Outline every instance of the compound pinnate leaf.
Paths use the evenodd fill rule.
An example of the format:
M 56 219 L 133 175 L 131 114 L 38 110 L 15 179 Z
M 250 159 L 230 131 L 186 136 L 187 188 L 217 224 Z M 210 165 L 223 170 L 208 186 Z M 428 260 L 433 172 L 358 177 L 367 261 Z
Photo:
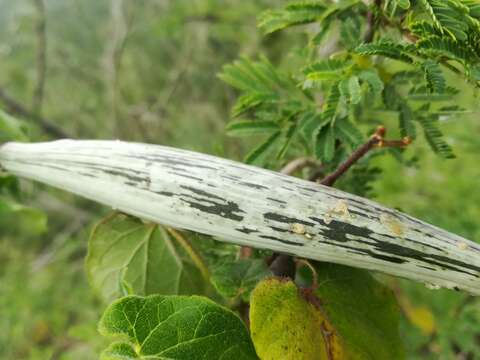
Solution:
M 158 225 L 145 223 L 138 219 L 119 213 L 114 213 L 97 224 L 90 237 L 86 265 L 90 282 L 107 302 L 129 293 L 141 295 L 158 294 L 185 294 L 202 293 L 206 283 L 202 277 L 201 272 L 188 254 L 164 228 Z
M 140 359 L 158 360 L 162 359 L 191 360 L 199 359 L 220 360 L 232 359 L 241 360 L 257 359 L 256 355 L 247 330 L 238 316 L 208 299 L 197 296 L 169 296 L 153 295 L 148 297 L 128 296 L 120 299 L 111 304 L 104 313 L 99 324 L 99 332 L 105 336 L 122 336 L 128 340 L 114 343 L 102 353 L 102 360 L 117 360 Z
M 311 303 L 301 293 L 293 282 L 275 278 L 270 278 L 259 283 L 252 293 L 250 307 L 250 324 L 251 334 L 257 353 L 262 360 L 272 360 L 276 359 L 291 360 L 340 359 L 343 357 L 338 337 L 318 306 Z
M 263 259 L 241 259 L 234 262 L 227 262 L 220 264 L 213 269 L 211 280 L 218 292 L 225 297 L 234 298 L 240 296 L 244 301 L 248 301 L 252 290 L 259 281 L 268 276 L 272 275 L 265 262 Z

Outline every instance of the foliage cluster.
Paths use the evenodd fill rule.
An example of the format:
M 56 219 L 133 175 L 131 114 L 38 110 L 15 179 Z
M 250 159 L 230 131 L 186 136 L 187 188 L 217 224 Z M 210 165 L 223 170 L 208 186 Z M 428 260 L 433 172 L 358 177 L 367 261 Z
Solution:
M 411 322 L 419 331 L 407 339 L 421 349 L 435 332 L 446 355 L 461 352 L 474 356 L 478 352 L 472 344 L 476 331 L 466 330 L 470 337 L 450 336 L 446 328 L 453 317 L 447 317 L 437 326 L 430 309 L 412 304 L 412 300 L 428 297 L 414 285 L 381 278 L 396 294 L 366 272 L 333 265 L 299 263 L 295 280 L 274 279 L 266 261 L 272 254 L 255 249 L 249 258 L 240 258 L 237 247 L 215 243 L 199 234 L 185 233 L 115 213 L 97 224 L 90 235 L 86 265 L 90 285 L 105 303 L 111 302 L 100 321 L 99 329 L 102 335 L 116 338 L 102 353 L 102 359 L 131 359 L 171 357 L 180 359 L 237 357 L 247 359 L 312 358 L 312 354 L 323 354 L 325 358 L 403 358 L 405 351 L 398 331 L 399 307 L 405 316 L 402 327 Z M 298 1 L 260 14 L 259 27 L 272 42 L 288 28 L 301 29 L 300 42 L 284 60 L 262 57 L 256 61 L 244 57 L 224 67 L 219 77 L 237 90 L 239 95 L 232 109 L 232 120 L 227 126 L 227 134 L 247 137 L 247 142 L 255 144 L 244 161 L 277 170 L 290 159 L 306 155 L 319 160 L 323 175 L 333 170 L 380 125 L 385 125 L 394 136 L 416 140 L 419 129 L 433 152 L 445 158 L 453 158 L 453 151 L 440 130 L 441 123 L 466 112 L 458 103 L 459 89 L 452 85 L 462 80 L 470 87 L 476 87 L 480 78 L 478 39 L 480 32 L 480 5 L 470 0 L 393 0 L 368 3 L 353 0 L 335 1 Z M 86 79 L 75 65 L 75 74 L 86 81 L 93 81 L 95 90 L 102 96 L 83 100 L 108 103 L 104 114 L 95 111 L 97 104 L 83 104 L 84 108 L 111 119 L 93 133 L 129 137 L 128 119 L 135 118 L 135 105 L 149 109 L 141 113 L 135 137 L 151 142 L 150 119 L 159 114 L 175 118 L 184 116 L 175 105 L 178 78 L 189 78 L 181 84 L 186 88 L 204 80 L 202 71 L 191 75 L 186 64 L 179 72 L 171 90 L 160 99 L 149 99 L 158 89 L 152 85 L 141 90 L 125 81 L 113 92 L 125 102 L 113 102 L 108 89 L 96 79 Z M 28 227 L 34 236 L 46 232 L 46 216 L 37 210 L 21 205 L 22 197 L 17 180 L 7 176 L 0 179 L 0 196 L 1 227 L 13 230 L 2 243 L 7 259 L 21 257 L 7 242 Z M 372 185 L 386 202 L 396 203 L 388 192 L 373 184 L 379 173 L 378 166 L 386 165 L 396 173 L 417 162 L 416 157 L 408 158 L 400 148 L 385 148 L 369 154 L 338 182 L 339 187 L 363 196 L 372 195 Z M 129 53 L 125 60 L 132 70 L 130 82 L 166 84 L 169 75 L 149 72 L 151 59 L 166 56 L 157 47 L 148 47 L 154 53 L 143 60 Z M 442 291 L 432 308 L 439 314 L 448 305 L 461 312 L 465 328 L 480 323 L 479 313 L 461 297 Z M 243 20 L 227 12 L 205 13 L 200 21 L 213 21 L 218 28 L 208 40 L 213 46 L 203 59 L 206 67 L 218 44 L 230 45 L 236 33 L 228 34 L 215 17 L 222 16 L 239 24 Z M 162 44 L 173 48 L 184 41 L 172 29 L 188 17 L 183 6 L 174 9 L 180 18 L 168 18 L 166 27 L 152 26 L 157 38 L 174 37 L 172 44 L 162 40 Z M 8 140 L 26 140 L 19 123 L 7 114 L 0 113 L 0 133 Z M 36 344 L 50 341 L 44 319 L 35 319 Z M 43 306 L 62 311 L 63 292 L 47 300 Z M 65 259 L 83 259 L 77 243 L 65 250 Z M 179 136 L 179 126 L 156 124 L 158 133 L 167 130 L 168 136 Z M 215 85 L 212 96 L 225 106 L 229 101 L 220 85 Z M 196 101 L 190 116 L 204 100 L 205 87 L 192 94 Z M 249 332 L 235 312 L 246 318 L 248 304 L 250 308 Z M 152 28 L 147 26 L 131 36 L 142 40 Z M 400 162 L 391 163 L 378 157 L 386 152 Z M 77 330 L 81 337 L 94 338 L 84 326 Z M 180 55 L 176 53 L 162 63 L 169 67 Z M 6 317 L 7 322 L 29 321 L 25 318 Z M 233 51 L 218 61 L 226 62 L 235 55 Z M 95 48 L 91 52 L 99 52 L 98 42 L 86 42 Z M 192 40 L 184 51 L 196 51 Z M 98 308 L 96 301 L 89 296 L 85 301 Z M 68 296 L 74 296 L 78 290 L 73 285 Z M 303 171 L 296 174 L 305 177 L 311 175 Z M 432 158 L 422 149 L 423 158 Z M 53 100 L 52 110 L 61 98 Z M 180 125 L 189 128 L 192 121 Z

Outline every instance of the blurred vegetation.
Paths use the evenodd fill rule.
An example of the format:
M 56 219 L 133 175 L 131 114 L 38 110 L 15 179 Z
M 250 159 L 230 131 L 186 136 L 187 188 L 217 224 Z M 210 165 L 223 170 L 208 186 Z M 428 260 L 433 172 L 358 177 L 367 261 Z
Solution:
M 0 107 L 22 118 L 31 139 L 38 141 L 58 137 L 40 124 L 53 123 L 73 138 L 115 138 L 177 146 L 239 159 L 246 154 L 245 144 L 227 137 L 224 129 L 237 93 L 216 78 L 223 66 L 243 54 L 255 58 L 263 53 L 274 63 L 296 67 L 295 57 L 286 55 L 285 48 L 293 48 L 304 35 L 299 31 L 262 37 L 256 27 L 256 18 L 261 10 L 278 6 L 285 1 L 197 0 L 111 1 L 83 0 L 0 0 Z M 96 325 L 105 305 L 90 289 L 84 269 L 87 236 L 92 224 L 106 210 L 87 201 L 38 185 L 21 182 L 21 196 L 12 182 L 11 192 L 30 207 L 19 209 L 15 224 L 7 217 L 0 220 L 0 359 L 94 359 L 105 344 L 97 334 Z M 413 160 L 407 167 L 392 156 L 378 157 L 374 164 L 383 171 L 372 185 L 377 201 L 476 241 L 480 241 L 480 203 L 478 154 L 480 150 L 480 123 L 476 112 L 443 122 L 442 129 L 458 158 L 451 160 L 441 159 L 430 151 L 422 138 L 407 149 L 405 158 Z M 409 358 L 462 359 L 480 357 L 480 305 L 478 299 L 448 290 L 431 290 L 420 284 L 387 278 L 395 289 L 403 311 L 402 330 Z M 461 102 L 471 108 L 479 101 L 465 87 Z M 39 26 L 44 19 L 46 24 L 46 48 L 42 56 Z M 39 61 L 44 55 L 45 77 L 40 76 Z M 48 227 L 43 215 L 32 208 L 44 209 L 48 216 Z M 38 2 L 45 4 L 43 12 Z M 38 88 L 44 89 L 39 98 Z

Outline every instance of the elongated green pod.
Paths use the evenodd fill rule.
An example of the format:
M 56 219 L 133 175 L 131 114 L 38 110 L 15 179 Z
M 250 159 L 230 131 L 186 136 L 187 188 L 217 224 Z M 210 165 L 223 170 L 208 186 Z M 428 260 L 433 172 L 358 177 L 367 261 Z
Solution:
M 210 235 L 222 241 L 290 254 L 300 257 L 343 264 L 416 280 L 442 287 L 460 289 L 480 295 L 480 245 L 392 209 L 387 208 L 369 200 L 334 189 L 271 171 L 199 153 L 154 145 L 116 141 L 62 140 L 47 143 L 6 143 L 0 149 L 0 164 L 4 169 L 17 176 L 35 180 L 69 191 L 138 217 L 178 228 L 191 230 Z

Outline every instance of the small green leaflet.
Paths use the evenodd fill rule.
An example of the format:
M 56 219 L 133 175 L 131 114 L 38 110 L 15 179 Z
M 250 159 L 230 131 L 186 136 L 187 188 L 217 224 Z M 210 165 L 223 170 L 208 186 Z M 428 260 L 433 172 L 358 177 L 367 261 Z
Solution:
M 102 352 L 101 360 L 133 360 L 138 359 L 161 360 L 165 359 L 186 360 L 227 360 L 231 359 L 242 360 L 251 360 L 258 359 L 246 328 L 238 316 L 231 311 L 206 298 L 197 296 L 169 296 L 153 295 L 147 297 L 129 296 L 119 299 L 108 306 L 99 322 L 99 330 L 102 335 L 112 337 L 122 336 L 127 340 L 112 343 L 109 347 Z
M 434 93 L 441 93 L 445 90 L 446 84 L 445 78 L 443 76 L 442 71 L 439 64 L 438 64 L 432 60 L 426 60 L 422 65 L 422 69 L 424 70 L 424 74 L 428 89 Z
M 329 162 L 333 159 L 335 151 L 335 130 L 333 126 L 328 125 L 321 128 L 318 133 L 316 137 L 315 150 L 315 154 L 317 158 L 325 162 Z
M 336 137 L 340 139 L 343 142 L 349 144 L 351 148 L 355 148 L 363 142 L 364 137 L 360 130 L 346 118 L 344 118 L 335 120 L 335 133 Z
M 258 27 L 266 34 L 272 33 L 290 26 L 304 24 L 318 20 L 328 7 L 320 3 L 308 2 L 302 3 L 295 3 L 287 6 L 283 9 L 266 11 L 259 16 Z
M 358 75 L 359 78 L 367 83 L 371 91 L 375 94 L 379 94 L 383 91 L 384 85 L 377 71 L 373 69 L 369 69 L 367 70 L 361 71 Z
M 230 122 L 226 127 L 227 134 L 233 136 L 244 136 L 261 135 L 267 133 L 271 133 L 272 131 L 279 130 L 279 124 L 273 121 L 253 120 L 255 121 L 244 120 L 238 121 Z
M 0 109 L 0 142 L 11 141 L 27 141 L 27 138 L 24 132 L 24 128 L 23 124 L 19 120 L 4 112 Z
M 403 138 L 407 136 L 412 139 L 416 139 L 416 129 L 414 121 L 414 115 L 411 108 L 406 102 L 402 101 L 399 105 L 399 123 L 400 131 Z
M 281 131 L 277 131 L 267 138 L 265 141 L 255 148 L 246 156 L 245 161 L 248 164 L 257 164 L 263 161 L 265 156 L 272 151 L 276 144 L 282 133 Z
M 202 276 L 200 271 L 189 256 L 173 237 L 161 226 L 151 223 L 144 223 L 139 219 L 119 213 L 113 213 L 95 226 L 89 240 L 86 267 L 90 282 L 93 287 L 107 302 L 126 294 L 132 293 L 142 295 L 147 295 L 156 293 L 167 294 L 187 294 L 202 293 L 206 283 Z
M 36 235 L 44 233 L 47 229 L 47 217 L 45 213 L 40 210 L 20 204 L 8 197 L 0 196 L 0 225 L 5 233 L 21 231 L 26 235 Z
M 367 55 L 377 55 L 405 62 L 410 64 L 413 63 L 413 59 L 406 53 L 412 49 L 407 45 L 405 45 L 387 40 L 379 40 L 378 42 L 372 43 L 368 43 L 359 45 L 355 50 L 358 54 Z
M 408 0 L 394 0 L 398 6 L 399 7 L 405 10 L 409 8 L 410 6 L 410 1 Z
M 361 100 L 361 89 L 358 77 L 356 76 L 352 76 L 347 79 L 342 80 L 339 85 L 340 94 L 349 102 L 353 104 L 358 104 Z
M 324 59 L 316 62 L 306 67 L 303 71 L 307 79 L 316 81 L 321 80 L 335 80 L 341 77 L 342 72 L 351 67 L 351 63 L 347 61 L 338 59 Z
M 220 294 L 228 298 L 234 298 L 241 297 L 243 300 L 248 302 L 251 292 L 258 282 L 264 278 L 272 275 L 265 262 L 263 259 L 249 259 L 243 259 L 233 262 L 225 262 L 214 267 L 212 272 L 211 279 L 212 283 Z

